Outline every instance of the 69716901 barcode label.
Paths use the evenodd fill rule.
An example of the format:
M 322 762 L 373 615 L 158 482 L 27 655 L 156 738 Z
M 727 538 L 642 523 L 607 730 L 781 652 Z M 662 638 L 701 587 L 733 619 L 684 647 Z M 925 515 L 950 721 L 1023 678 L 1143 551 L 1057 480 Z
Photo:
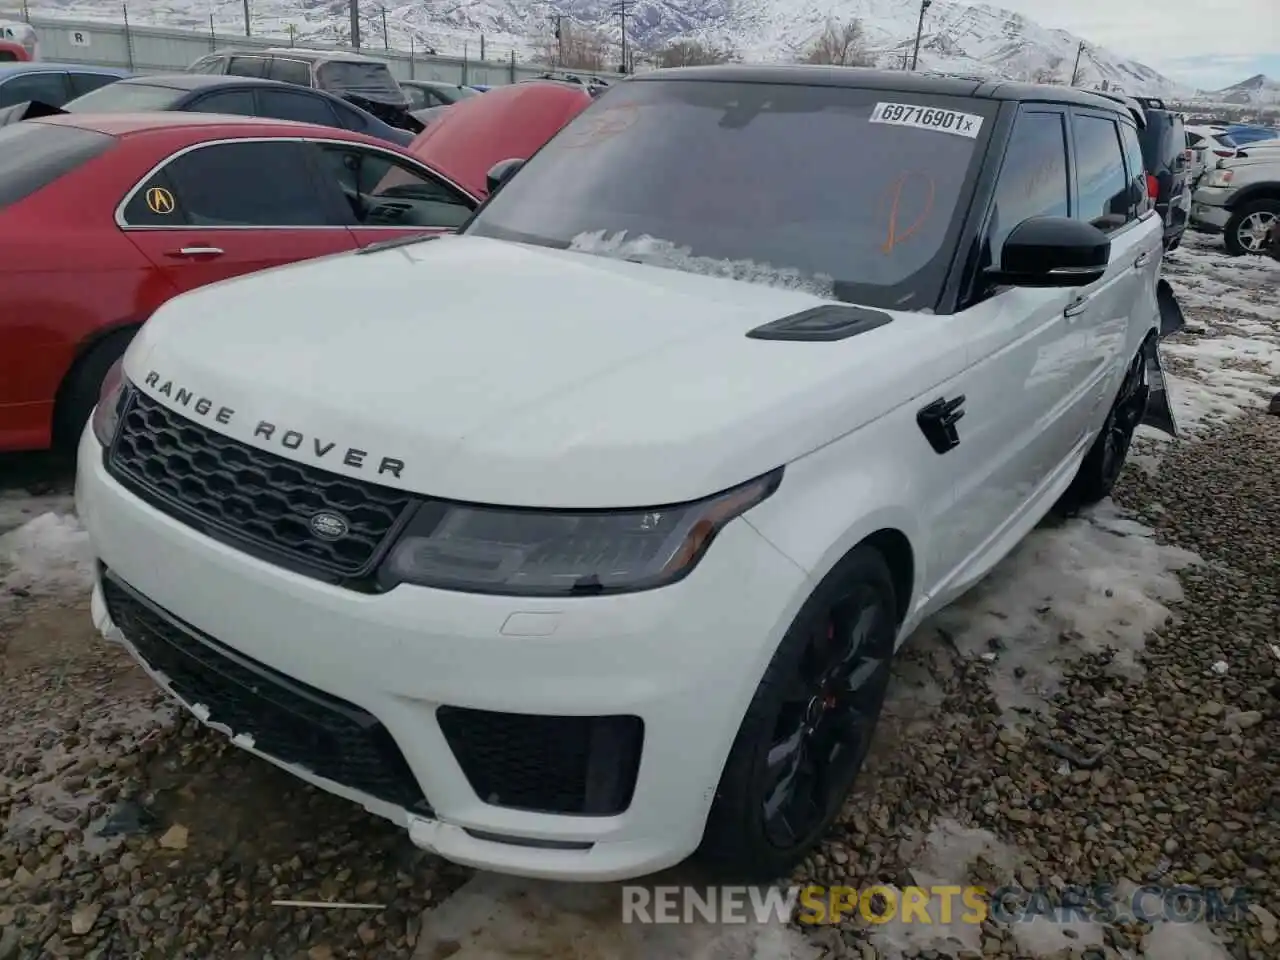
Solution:
M 919 128 L 974 138 L 978 136 L 983 120 L 982 116 L 940 108 L 889 102 L 881 102 L 876 104 L 870 115 L 870 122 Z

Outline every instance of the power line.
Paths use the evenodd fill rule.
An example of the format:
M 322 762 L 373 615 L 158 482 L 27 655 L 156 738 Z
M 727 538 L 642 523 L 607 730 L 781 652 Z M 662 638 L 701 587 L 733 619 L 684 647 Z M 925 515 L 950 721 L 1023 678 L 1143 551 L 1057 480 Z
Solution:
M 627 38 L 627 21 L 633 14 L 630 5 L 631 0 L 617 0 L 611 7 L 611 12 L 620 18 L 621 26 L 621 73 L 625 74 L 630 72 L 629 68 Z
M 911 72 L 917 70 L 919 49 L 921 44 L 924 17 L 927 10 L 930 7 L 932 0 L 921 0 L 919 15 L 917 32 L 911 62 Z

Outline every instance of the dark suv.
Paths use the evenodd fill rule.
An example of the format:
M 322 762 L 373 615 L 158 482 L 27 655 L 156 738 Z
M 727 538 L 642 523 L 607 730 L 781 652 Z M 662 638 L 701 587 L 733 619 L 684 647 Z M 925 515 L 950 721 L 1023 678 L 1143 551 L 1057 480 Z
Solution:
M 226 50 L 204 56 L 187 67 L 187 73 L 218 74 L 274 80 L 323 90 L 347 100 L 389 124 L 418 133 L 424 126 L 409 113 L 410 101 L 395 79 L 385 61 L 342 51 L 324 51 L 295 48 L 267 48 L 258 50 Z
M 1138 121 L 1139 138 L 1144 166 L 1149 178 L 1148 191 L 1153 198 L 1164 225 L 1164 246 L 1166 250 L 1173 250 L 1179 245 L 1188 223 L 1191 204 L 1191 185 L 1192 153 L 1188 147 L 1183 117 L 1167 108 L 1163 100 L 1157 98 L 1135 97 L 1107 92 L 1094 92 L 1126 105 Z

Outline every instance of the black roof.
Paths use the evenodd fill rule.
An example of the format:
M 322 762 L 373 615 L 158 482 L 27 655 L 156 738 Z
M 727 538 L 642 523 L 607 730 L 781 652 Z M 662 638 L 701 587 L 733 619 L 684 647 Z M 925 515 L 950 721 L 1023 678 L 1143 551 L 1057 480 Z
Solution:
M 993 78 L 964 77 L 916 72 L 813 65 L 766 65 L 728 64 L 722 65 L 665 68 L 631 76 L 626 82 L 642 82 L 654 80 L 715 80 L 746 83 L 767 83 L 876 89 L 927 94 L 962 96 L 1005 101 L 1036 101 L 1078 105 L 1128 115 L 1121 104 L 1092 92 L 1059 85 L 1023 83 Z
M 263 78 L 244 77 L 235 75 L 174 73 L 170 74 L 135 76 L 119 81 L 124 84 L 157 86 L 179 90 L 194 90 L 217 86 L 268 86 L 296 88 L 294 84 Z

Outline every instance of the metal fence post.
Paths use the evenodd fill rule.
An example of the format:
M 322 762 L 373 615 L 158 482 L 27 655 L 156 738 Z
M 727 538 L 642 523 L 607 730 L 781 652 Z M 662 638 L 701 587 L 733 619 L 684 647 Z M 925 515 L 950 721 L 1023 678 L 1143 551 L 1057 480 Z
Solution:
M 468 69 L 469 65 L 468 52 L 468 44 L 464 41 L 464 47 L 462 69 L 462 78 L 461 82 L 464 86 L 468 84 Z
M 410 80 L 415 79 L 415 38 L 411 33 L 410 35 L 409 68 Z
M 510 83 L 515 84 L 517 81 L 517 77 L 516 54 L 514 48 L 510 53 Z
M 134 56 L 131 33 L 128 16 L 127 8 L 127 4 L 122 4 L 123 22 L 125 36 L 127 57 L 128 71 L 133 72 L 135 66 L 134 61 Z
M 216 52 L 216 36 L 213 13 L 209 15 L 209 21 L 210 52 Z

